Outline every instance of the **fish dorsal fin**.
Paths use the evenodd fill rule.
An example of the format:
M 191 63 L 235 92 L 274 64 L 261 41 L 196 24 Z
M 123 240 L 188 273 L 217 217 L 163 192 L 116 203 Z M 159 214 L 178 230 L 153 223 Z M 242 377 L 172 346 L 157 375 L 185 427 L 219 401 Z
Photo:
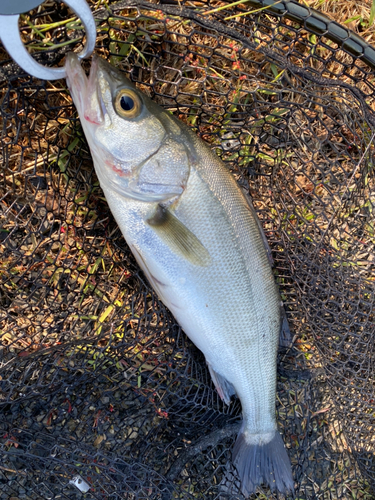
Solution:
M 175 253 L 186 259 L 196 266 L 207 266 L 211 262 L 211 258 L 207 250 L 193 233 L 176 217 L 166 208 L 158 205 L 156 212 L 153 216 L 146 221 L 150 227 L 154 230 L 167 246 Z

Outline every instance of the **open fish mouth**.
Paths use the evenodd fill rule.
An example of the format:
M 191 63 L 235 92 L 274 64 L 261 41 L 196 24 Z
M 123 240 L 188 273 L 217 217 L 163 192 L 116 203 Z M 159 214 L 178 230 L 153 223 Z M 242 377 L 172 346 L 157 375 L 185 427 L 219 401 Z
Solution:
M 104 119 L 105 109 L 98 88 L 98 80 L 99 56 L 93 55 L 89 76 L 87 77 L 76 54 L 71 52 L 67 56 L 65 65 L 67 76 L 67 83 L 80 117 L 84 123 L 98 126 L 104 124 Z

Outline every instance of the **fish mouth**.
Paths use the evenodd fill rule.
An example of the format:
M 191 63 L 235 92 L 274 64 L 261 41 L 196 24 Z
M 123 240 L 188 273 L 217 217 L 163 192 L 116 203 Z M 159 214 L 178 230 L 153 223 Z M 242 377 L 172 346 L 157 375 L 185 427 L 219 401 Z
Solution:
M 79 58 L 75 53 L 72 52 L 67 55 L 65 66 L 67 78 L 67 84 L 72 96 L 82 122 L 97 126 L 103 124 L 105 111 L 98 87 L 98 71 L 100 63 L 100 57 L 93 55 L 89 76 L 87 77 L 81 65 Z

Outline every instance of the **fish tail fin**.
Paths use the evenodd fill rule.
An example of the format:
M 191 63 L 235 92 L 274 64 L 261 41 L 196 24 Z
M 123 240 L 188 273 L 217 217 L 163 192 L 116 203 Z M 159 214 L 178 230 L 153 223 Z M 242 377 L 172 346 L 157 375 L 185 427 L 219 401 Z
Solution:
M 274 435 L 270 440 L 270 434 L 250 435 L 250 440 L 243 428 L 237 438 L 233 451 L 233 463 L 239 476 L 241 483 L 241 489 L 244 496 L 248 496 L 256 491 L 257 486 L 263 483 L 267 484 L 272 490 L 277 490 L 281 493 L 285 494 L 289 491 L 294 492 L 294 484 L 290 461 L 281 436 L 277 430 Z

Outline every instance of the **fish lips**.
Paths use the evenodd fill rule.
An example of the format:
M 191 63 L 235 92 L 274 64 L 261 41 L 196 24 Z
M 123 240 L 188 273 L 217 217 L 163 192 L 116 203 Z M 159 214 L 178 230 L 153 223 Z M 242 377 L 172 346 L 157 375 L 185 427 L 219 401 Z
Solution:
M 65 66 L 67 77 L 67 84 L 70 91 L 79 114 L 83 122 L 96 126 L 100 125 L 104 123 L 104 116 L 106 111 L 101 98 L 100 90 L 98 87 L 98 74 L 102 61 L 98 56 L 94 55 L 92 61 L 89 77 L 87 77 L 81 65 L 80 59 L 75 53 L 71 52 L 67 56 Z
M 111 153 L 103 145 L 99 148 L 95 138 L 98 127 L 105 125 L 105 121 L 111 121 L 104 104 L 102 96 L 102 91 L 111 92 L 108 75 L 111 71 L 112 67 L 97 55 L 93 55 L 89 76 L 87 77 L 81 65 L 81 61 L 75 53 L 71 52 L 67 54 L 65 66 L 67 85 L 71 94 L 74 103 L 77 109 L 84 132 L 89 144 L 94 160 L 96 159 L 99 167 L 103 159 L 104 169 L 108 163 L 108 168 L 114 169 L 115 159 Z M 125 174 L 119 165 L 117 173 Z M 101 78 L 104 83 L 100 85 Z

